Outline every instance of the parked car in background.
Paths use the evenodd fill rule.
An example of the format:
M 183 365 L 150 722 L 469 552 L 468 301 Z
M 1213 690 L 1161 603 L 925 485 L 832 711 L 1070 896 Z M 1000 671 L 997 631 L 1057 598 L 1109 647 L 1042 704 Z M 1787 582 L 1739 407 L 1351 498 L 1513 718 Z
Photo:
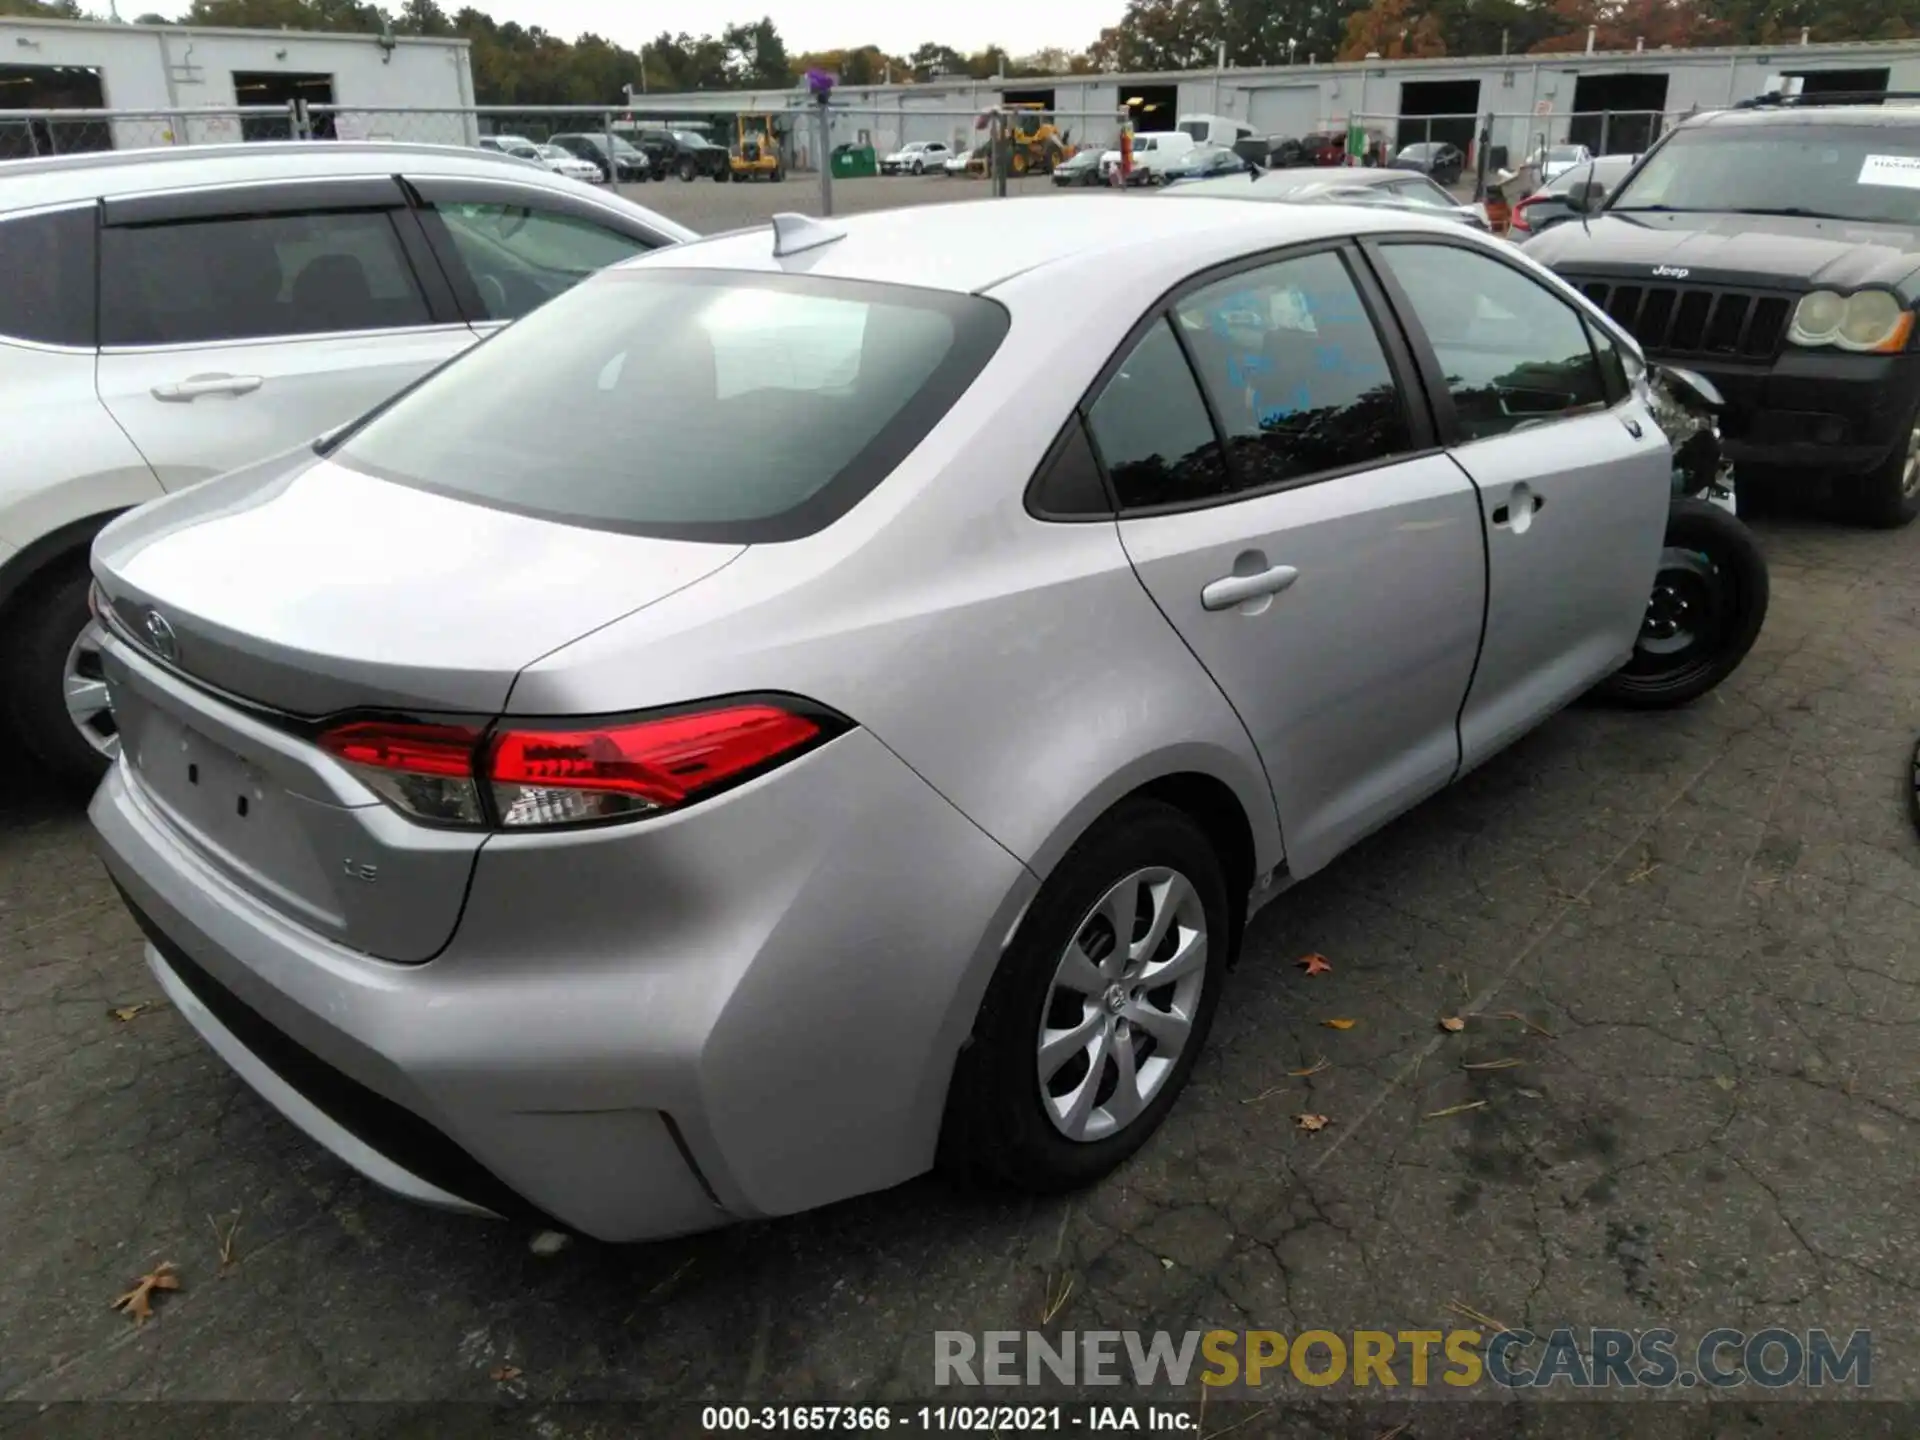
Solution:
M 1235 177 L 1183 183 L 1167 192 L 1182 197 L 1247 199 L 1278 202 L 1382 206 L 1453 221 L 1483 231 L 1490 229 L 1485 209 L 1481 204 L 1460 202 L 1425 176 L 1397 170 L 1346 166 L 1335 172 L 1313 170 L 1269 171 L 1250 179 Z
M 882 174 L 909 174 L 920 175 L 944 165 L 952 155 L 951 149 L 945 142 L 935 140 L 910 142 L 879 160 L 879 169 Z
M 1422 142 L 1405 146 L 1392 161 L 1389 168 L 1411 171 L 1425 175 L 1442 186 L 1457 183 L 1467 162 L 1465 154 L 1458 146 L 1445 142 Z
M 649 128 L 638 131 L 636 145 L 648 158 L 651 178 L 661 181 L 674 174 L 687 183 L 702 178 L 723 181 L 730 179 L 728 151 L 698 132 L 684 129 Z
M 1638 155 L 1600 156 L 1588 163 L 1565 170 L 1553 180 L 1520 201 L 1512 208 L 1511 230 L 1521 236 L 1539 233 L 1586 211 L 1574 206 L 1572 192 L 1575 186 L 1597 185 L 1600 190 L 1599 200 L 1586 206 L 1585 210 L 1597 209 L 1599 203 L 1612 194 L 1639 159 Z
M 1311 160 L 1300 139 L 1280 136 L 1242 138 L 1231 147 L 1239 155 L 1264 169 L 1297 167 L 1310 164 Z
M 603 184 L 603 173 L 599 165 L 592 161 L 585 160 L 552 143 L 536 147 L 536 157 L 555 173 L 568 178 L 591 184 Z
M 1853 523 L 1882 528 L 1909 525 L 1920 513 L 1920 112 L 1899 103 L 1845 103 L 1809 95 L 1806 102 L 1766 103 L 1697 115 L 1676 123 L 1581 224 L 1561 223 L 1525 242 L 1526 254 L 1554 268 L 1633 333 L 1651 356 L 1701 373 L 1725 395 L 1721 434 L 1744 500 L 1795 492 Z
M 511 135 L 482 136 L 478 142 L 478 148 L 535 163 L 543 163 L 540 147 L 527 138 Z
M 1191 136 L 1197 145 L 1232 149 L 1237 142 L 1254 137 L 1252 126 L 1232 117 L 1200 113 L 1180 116 L 1176 122 L 1176 129 Z
M 90 807 L 104 863 L 141 928 L 158 991 L 239 1076 L 347 1165 L 411 1198 L 631 1242 L 798 1211 L 897 1185 L 941 1162 L 1037 1194 L 1088 1185 L 1117 1168 L 1175 1112 L 1225 993 L 1247 915 L 1639 659 L 1668 534 L 1674 462 L 1630 338 L 1510 245 L 1405 215 L 1196 201 L 1132 206 L 1066 196 L 775 222 L 604 273 L 337 435 L 119 520 L 93 547 L 108 680 L 130 740 Z M 1671 705 L 1709 691 L 1745 653 L 1732 635 L 1708 646 L 1716 664 Z M 1188 1132 L 1162 1160 L 1213 1142 Z
M 10 439 L 0 478 L 0 716 L 48 771 L 77 782 L 97 778 L 119 743 L 87 608 L 86 551 L 100 528 L 121 511 L 273 454 L 307 445 L 605 265 L 690 237 L 692 231 L 616 196 L 482 149 L 360 142 L 326 144 L 259 142 L 71 155 L 0 163 L 0 273 L 36 276 L 35 285 L 0 286 L 0 428 Z
M 1539 153 L 1536 159 L 1536 167 L 1543 181 L 1551 181 L 1572 168 L 1586 164 L 1594 158 L 1586 145 L 1569 144 L 1550 147 Z
M 1345 130 L 1314 132 L 1302 138 L 1301 144 L 1311 165 L 1325 167 L 1346 165 L 1348 160 L 1347 152 L 1348 134 Z M 1366 165 L 1384 165 L 1388 147 L 1387 137 L 1381 131 L 1369 129 L 1364 131 L 1365 149 L 1359 160 Z
M 608 137 L 602 133 L 559 133 L 551 137 L 551 143 L 580 158 L 594 163 L 607 183 L 635 183 L 648 180 L 653 172 L 648 156 L 618 135 L 612 136 L 610 160 Z
M 944 160 L 939 168 L 943 174 L 949 178 L 964 178 L 968 174 L 971 160 L 978 158 L 984 161 L 990 155 L 990 147 L 983 145 L 977 147 L 971 152 L 962 151 L 954 153 Z
M 1052 171 L 1052 183 L 1060 188 L 1095 186 L 1106 183 L 1102 168 L 1103 152 L 1093 147 L 1076 152 L 1071 158 L 1059 163 Z
M 1227 148 L 1214 145 L 1203 145 L 1165 165 L 1155 177 L 1163 186 L 1231 175 L 1248 176 L 1259 173 L 1260 167 Z

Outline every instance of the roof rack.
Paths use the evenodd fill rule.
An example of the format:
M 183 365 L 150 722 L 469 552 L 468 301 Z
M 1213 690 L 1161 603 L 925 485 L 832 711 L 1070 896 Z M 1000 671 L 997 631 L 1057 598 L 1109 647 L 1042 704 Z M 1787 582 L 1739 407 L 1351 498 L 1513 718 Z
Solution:
M 1920 91 L 1896 90 L 1864 90 L 1827 92 L 1770 92 L 1735 102 L 1732 108 L 1740 110 L 1860 104 L 1875 104 L 1888 100 L 1920 101 Z

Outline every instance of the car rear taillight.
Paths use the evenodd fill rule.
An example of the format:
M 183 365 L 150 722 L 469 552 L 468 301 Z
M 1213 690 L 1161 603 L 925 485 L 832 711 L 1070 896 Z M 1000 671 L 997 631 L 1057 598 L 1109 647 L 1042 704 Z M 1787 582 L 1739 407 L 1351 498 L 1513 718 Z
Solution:
M 1526 213 L 1528 208 L 1536 202 L 1538 197 L 1522 200 L 1513 207 L 1510 215 L 1509 226 L 1510 230 L 1525 232 L 1531 229 Z
M 319 746 L 349 766 L 362 781 L 392 807 L 411 817 L 434 824 L 476 827 L 487 823 L 474 763 L 484 732 L 464 726 L 396 721 L 354 721 L 326 731 L 319 738 Z
M 345 763 L 388 804 L 415 819 L 434 824 L 509 829 L 549 828 L 637 818 L 676 809 L 780 766 L 848 727 L 842 718 L 806 704 L 757 699 L 609 723 L 497 721 L 489 730 L 413 722 L 357 721 L 326 731 L 318 743 Z
M 484 761 L 501 824 L 505 829 L 574 824 L 648 814 L 679 807 L 703 794 L 740 781 L 798 753 L 823 737 L 822 724 L 816 719 L 769 703 L 752 703 L 592 729 L 502 729 L 491 739 Z

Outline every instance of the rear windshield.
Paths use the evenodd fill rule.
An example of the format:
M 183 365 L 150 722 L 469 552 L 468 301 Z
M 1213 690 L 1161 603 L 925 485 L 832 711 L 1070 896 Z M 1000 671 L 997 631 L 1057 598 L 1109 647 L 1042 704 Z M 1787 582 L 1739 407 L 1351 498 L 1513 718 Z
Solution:
M 666 537 L 749 543 L 797 538 L 829 524 L 883 479 L 920 442 L 978 375 L 1006 333 L 1007 314 L 990 300 L 944 292 L 798 276 L 667 269 L 611 270 L 536 310 L 370 417 L 332 452 L 337 461 L 375 476 L 487 505 L 567 523 Z
M 1674 132 L 1612 200 L 1610 210 L 1700 211 L 1797 215 L 1855 221 L 1920 225 L 1920 126 L 1809 124 L 1703 126 Z

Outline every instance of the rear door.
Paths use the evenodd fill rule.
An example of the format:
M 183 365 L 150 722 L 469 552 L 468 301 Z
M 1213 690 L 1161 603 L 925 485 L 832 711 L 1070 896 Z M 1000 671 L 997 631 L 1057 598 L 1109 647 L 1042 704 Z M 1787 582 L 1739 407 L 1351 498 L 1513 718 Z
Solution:
M 622 210 L 558 190 L 494 179 L 408 176 L 408 182 L 420 200 L 419 220 L 450 282 L 461 312 L 480 333 L 488 333 L 538 307 L 601 269 L 677 241 L 682 235 L 646 224 Z
M 100 356 L 96 374 L 100 398 L 167 488 L 180 487 L 300 445 L 360 415 L 474 342 L 396 181 L 372 178 L 224 188 L 108 200 L 100 237 Z
M 1401 311 L 1415 321 L 1413 340 L 1434 392 L 1442 432 L 1455 459 L 1478 484 L 1486 537 L 1488 600 L 1485 641 L 1460 723 L 1463 763 L 1472 767 L 1609 674 L 1628 658 L 1644 615 L 1663 539 L 1671 491 L 1671 458 L 1666 440 L 1639 399 L 1607 383 L 1584 318 L 1574 305 L 1533 274 L 1471 242 L 1390 240 L 1369 248 Z
M 1478 507 L 1469 478 L 1439 450 L 1398 329 L 1378 323 L 1379 297 L 1355 253 L 1332 247 L 1275 258 L 1191 288 L 1144 332 L 1088 411 L 1089 425 L 1121 506 L 1120 536 L 1145 586 L 1238 711 L 1266 765 L 1294 875 L 1310 873 L 1362 835 L 1446 784 L 1458 765 L 1455 723 L 1479 646 L 1485 570 Z

